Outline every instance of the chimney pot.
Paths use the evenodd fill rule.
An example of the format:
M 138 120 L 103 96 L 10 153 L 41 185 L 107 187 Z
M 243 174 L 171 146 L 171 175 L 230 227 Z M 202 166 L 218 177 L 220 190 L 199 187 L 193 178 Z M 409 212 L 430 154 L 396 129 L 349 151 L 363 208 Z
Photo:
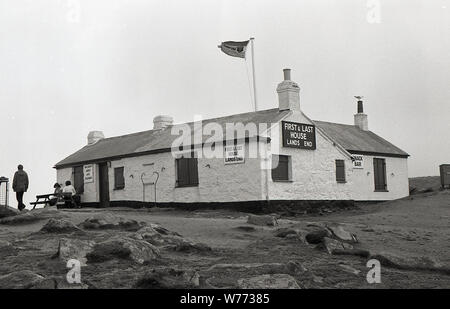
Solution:
M 287 81 L 291 80 L 291 69 L 285 68 L 287 69 L 283 69 L 284 76 L 284 80 Z
M 363 102 L 362 100 L 358 100 L 357 103 L 358 103 L 357 108 L 357 113 L 363 113 Z

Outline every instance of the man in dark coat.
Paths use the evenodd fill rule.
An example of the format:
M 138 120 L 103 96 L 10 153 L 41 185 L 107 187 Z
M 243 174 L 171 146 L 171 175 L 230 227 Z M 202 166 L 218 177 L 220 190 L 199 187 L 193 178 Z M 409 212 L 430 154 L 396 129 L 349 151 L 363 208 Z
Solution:
M 18 170 L 15 174 L 13 179 L 13 183 L 12 186 L 15 193 L 16 191 L 16 196 L 18 203 L 18 208 L 21 212 L 25 207 L 23 203 L 23 198 L 24 192 L 26 192 L 28 188 L 29 182 L 28 176 L 26 172 L 23 170 L 23 166 L 22 165 L 18 165 Z

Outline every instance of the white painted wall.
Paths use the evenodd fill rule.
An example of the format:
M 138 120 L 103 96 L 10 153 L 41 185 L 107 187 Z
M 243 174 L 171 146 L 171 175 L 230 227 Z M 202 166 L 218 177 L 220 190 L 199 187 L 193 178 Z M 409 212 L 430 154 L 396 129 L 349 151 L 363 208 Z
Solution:
M 406 158 L 375 156 L 364 155 L 364 169 L 353 169 L 351 175 L 354 180 L 352 190 L 353 199 L 365 201 L 388 200 L 402 198 L 409 195 L 409 186 L 407 160 Z M 387 188 L 388 192 L 375 192 L 373 161 L 373 158 L 380 158 L 386 160 L 386 172 Z
M 280 121 L 276 127 L 273 127 L 273 131 L 278 133 L 272 136 L 271 148 L 272 153 L 277 154 L 290 155 L 292 162 L 292 182 L 274 182 L 269 176 L 269 196 L 271 200 L 348 200 L 352 198 L 352 184 L 353 178 L 349 177 L 351 175 L 352 163 L 349 157 L 329 140 L 318 132 L 316 127 L 316 150 L 308 150 L 282 147 L 282 126 Z M 345 160 L 346 174 L 347 183 L 336 183 L 335 162 L 336 159 Z M 312 124 L 312 122 L 299 112 L 293 112 L 283 120 L 301 123 Z

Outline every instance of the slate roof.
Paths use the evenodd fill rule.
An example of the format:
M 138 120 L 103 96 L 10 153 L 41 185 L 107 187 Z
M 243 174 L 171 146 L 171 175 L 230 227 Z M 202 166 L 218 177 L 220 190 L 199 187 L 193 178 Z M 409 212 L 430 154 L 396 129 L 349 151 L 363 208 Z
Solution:
M 57 168 L 83 163 L 99 161 L 103 159 L 116 158 L 127 156 L 134 156 L 147 153 L 170 151 L 173 141 L 179 136 L 171 134 L 171 127 L 160 130 L 151 130 L 120 136 L 102 139 L 92 145 L 88 145 L 54 165 Z M 282 118 L 289 114 L 288 110 L 280 112 L 278 108 L 267 110 L 238 114 L 222 117 L 202 120 L 203 126 L 214 121 L 224 128 L 226 123 L 243 123 L 244 125 L 248 123 L 266 123 L 268 124 L 277 122 Z M 189 125 L 191 132 L 191 136 L 194 136 L 194 122 L 173 125 L 175 128 L 184 125 Z M 203 135 L 203 142 L 206 142 L 212 136 Z M 246 137 L 251 138 L 257 136 L 248 136 L 248 132 L 246 132 Z
M 372 132 L 362 130 L 356 126 L 313 120 L 317 127 L 318 127 L 324 131 L 326 135 L 346 149 L 349 153 L 374 154 L 392 156 L 405 157 L 409 156 L 408 154 L 399 148 Z
M 151 130 L 120 136 L 102 139 L 92 145 L 85 146 L 79 150 L 56 164 L 56 168 L 91 162 L 97 162 L 102 160 L 136 156 L 151 153 L 170 151 L 173 141 L 179 136 L 171 134 L 171 127 L 160 130 Z M 377 135 L 369 131 L 364 131 L 355 126 L 319 121 L 313 121 L 317 126 L 324 131 L 327 136 L 342 146 L 351 153 L 370 153 L 406 157 L 408 154 Z M 238 114 L 222 117 L 202 120 L 203 126 L 214 121 L 224 128 L 226 123 L 243 123 L 244 125 L 248 123 L 274 123 L 278 121 L 289 114 L 289 110 L 281 111 L 277 108 L 268 110 Z M 173 127 L 180 127 L 187 124 L 191 130 L 191 136 L 194 136 L 194 122 L 182 124 L 177 124 Z M 210 141 L 211 136 L 203 135 L 203 142 Z M 257 136 L 250 136 L 246 132 L 248 139 Z

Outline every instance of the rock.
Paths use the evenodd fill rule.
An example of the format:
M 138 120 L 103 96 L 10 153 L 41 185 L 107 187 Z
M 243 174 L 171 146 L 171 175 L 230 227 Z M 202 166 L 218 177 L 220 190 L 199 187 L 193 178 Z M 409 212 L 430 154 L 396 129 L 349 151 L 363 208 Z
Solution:
M 276 230 L 274 234 L 277 237 L 281 237 L 283 238 L 289 235 L 296 235 L 296 236 L 300 235 L 300 231 L 295 229 L 289 228 L 280 228 Z
M 286 264 L 282 263 L 241 263 L 231 264 L 221 263 L 213 265 L 205 271 L 209 272 L 213 272 L 217 271 L 222 272 L 230 272 L 228 273 L 242 272 L 254 274 L 264 274 L 279 273 L 296 274 L 305 272 L 307 270 L 299 262 L 290 261 Z
M 140 223 L 135 220 L 129 219 L 125 219 L 121 217 L 117 217 L 113 215 L 107 214 L 100 214 L 87 219 L 83 222 L 79 224 L 79 227 L 86 229 L 120 229 L 128 231 L 136 231 L 142 228 L 146 223 Z
M 3 249 L 11 248 L 13 247 L 11 243 L 7 241 L 3 240 L 0 240 L 0 249 L 5 250 Z
M 339 264 L 340 267 L 345 271 L 352 274 L 358 275 L 360 272 L 360 270 L 358 270 L 348 265 L 344 264 Z
M 43 209 L 38 209 L 30 211 L 25 212 L 23 211 L 19 214 L 12 216 L 7 217 L 0 219 L 0 224 L 11 225 L 17 225 L 33 223 L 42 220 L 54 218 L 52 219 L 64 217 L 58 210 L 46 208 L 41 208 Z
M 94 262 L 102 262 L 116 258 L 132 260 L 140 264 L 153 260 L 159 257 L 159 249 L 145 241 L 122 236 L 116 236 L 103 242 L 96 244 L 91 252 L 87 253 L 86 256 L 88 263 Z
M 20 270 L 22 271 L 17 271 L 1 276 L 0 277 L 0 289 L 26 289 L 31 287 L 43 280 L 44 280 L 44 277 L 29 270 Z
M 20 214 L 20 212 L 18 209 L 7 206 L 0 206 L 0 218 L 3 218 L 13 216 Z
M 328 237 L 331 236 L 329 231 L 325 229 L 319 229 L 310 232 L 306 234 L 305 239 L 309 244 L 318 244 L 322 242 L 324 238 L 324 237 Z
M 423 270 L 441 272 L 446 274 L 450 274 L 450 265 L 445 265 L 439 261 L 430 257 L 424 256 L 411 256 L 413 257 L 400 256 L 390 253 L 384 252 L 370 255 L 370 259 L 377 259 L 381 265 L 394 268 L 406 270 Z
M 83 233 L 83 231 L 72 223 L 72 222 L 62 219 L 51 219 L 41 228 L 40 232 L 51 233 L 70 233 L 74 232 Z
M 357 256 L 365 258 L 367 258 L 370 256 L 370 252 L 368 250 L 358 249 L 352 248 L 354 249 L 343 249 L 337 248 L 339 249 L 334 249 L 332 253 L 334 255 L 350 255 Z
M 333 255 L 335 250 L 348 249 L 353 249 L 353 246 L 347 243 L 335 239 L 327 238 L 329 237 L 324 237 L 322 243 L 318 247 L 325 248 L 328 253 Z
M 285 274 L 265 274 L 263 275 L 257 276 L 249 278 L 239 279 L 238 282 L 238 287 L 242 289 L 301 289 L 297 282 L 292 276 Z
M 254 232 L 256 229 L 254 227 L 250 226 L 239 226 L 234 229 L 239 230 L 247 232 Z
M 134 234 L 134 238 L 140 240 L 144 240 L 155 246 L 163 246 L 172 249 L 176 251 L 189 252 L 196 252 L 211 251 L 210 247 L 204 244 L 194 242 L 183 237 L 176 233 L 163 228 L 158 225 L 151 224 L 150 226 L 143 227 Z
M 170 267 L 158 267 L 147 272 L 141 277 L 138 280 L 134 286 L 135 288 L 150 289 L 178 289 L 197 288 L 199 285 L 199 281 L 200 277 L 197 271 L 192 270 L 188 270 L 178 269 Z
M 75 259 L 80 261 L 81 266 L 86 266 L 87 259 L 86 255 L 91 252 L 95 244 L 93 241 L 74 239 L 61 238 L 59 242 L 58 250 L 54 257 L 54 258 L 59 257 L 62 261 L 66 262 L 71 259 Z
M 329 230 L 334 237 L 340 240 L 345 241 L 356 243 L 357 241 L 356 236 L 353 234 L 352 234 L 345 230 L 344 229 L 341 225 L 337 224 L 327 224 L 326 228 Z
M 68 283 L 66 279 L 56 278 L 57 277 L 53 277 L 49 278 L 46 278 L 43 280 L 32 286 L 31 289 L 88 289 L 88 285 L 81 283 L 80 284 L 76 283 L 70 284 L 72 283 Z
M 252 215 L 252 214 L 248 216 L 247 223 L 250 224 L 262 226 L 275 226 L 278 224 L 276 218 L 270 215 Z

